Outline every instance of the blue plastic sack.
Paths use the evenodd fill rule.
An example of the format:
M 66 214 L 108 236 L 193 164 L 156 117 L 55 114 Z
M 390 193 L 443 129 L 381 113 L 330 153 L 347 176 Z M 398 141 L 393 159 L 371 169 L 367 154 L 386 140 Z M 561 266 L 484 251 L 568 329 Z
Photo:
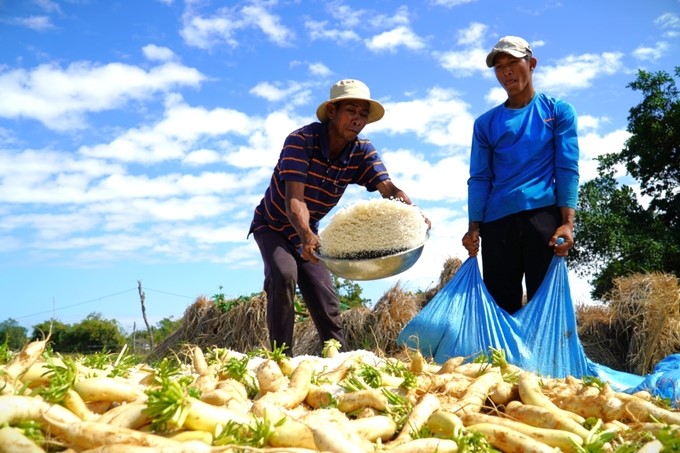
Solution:
M 647 375 L 641 383 L 630 390 L 632 392 L 644 390 L 648 391 L 654 396 L 667 399 L 671 401 L 675 408 L 680 400 L 680 354 L 671 354 L 659 362 L 657 364 L 651 373 Z
M 538 371 L 544 375 L 555 377 L 565 377 L 569 375 L 579 377 L 588 373 L 588 363 L 578 335 L 575 311 L 569 287 L 568 274 L 564 257 L 554 255 L 544 279 L 531 301 L 513 315 L 517 321 L 522 338 L 531 352 L 521 358 L 520 366 L 525 369 Z
M 661 361 L 649 375 L 641 376 L 612 369 L 587 359 L 578 335 L 576 316 L 569 286 L 565 257 L 554 256 L 543 282 L 530 302 L 512 316 L 496 304 L 484 285 L 476 257 L 468 258 L 454 276 L 416 316 L 404 326 L 397 339 L 398 343 L 420 351 L 424 356 L 433 358 L 436 363 L 442 363 L 451 357 L 465 357 L 469 360 L 487 352 L 489 348 L 502 349 L 510 363 L 543 376 L 560 377 L 573 376 L 579 378 L 592 375 L 608 382 L 617 391 L 632 393 L 639 390 L 646 390 L 656 396 L 669 399 L 676 408 L 680 397 L 680 354 L 672 355 Z
M 396 341 L 411 348 L 420 350 L 423 355 L 431 357 L 438 363 L 444 363 L 449 357 L 462 356 L 471 359 L 487 352 L 487 345 L 496 345 L 503 348 L 507 354 L 517 359 L 523 354 L 519 351 L 521 342 L 519 338 L 514 338 L 513 320 L 496 309 L 493 300 L 483 284 L 476 258 L 470 258 L 464 262 L 456 274 L 435 296 L 402 330 Z

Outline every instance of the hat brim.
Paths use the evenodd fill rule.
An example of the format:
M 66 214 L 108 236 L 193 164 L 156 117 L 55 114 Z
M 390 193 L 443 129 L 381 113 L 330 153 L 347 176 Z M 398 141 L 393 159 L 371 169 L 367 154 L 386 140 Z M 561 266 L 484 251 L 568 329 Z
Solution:
M 346 97 L 340 97 L 322 102 L 316 110 L 316 115 L 320 122 L 325 122 L 329 120 L 326 109 L 327 104 L 345 100 L 354 99 L 363 101 L 367 101 L 370 103 L 369 116 L 368 114 L 367 124 L 375 122 L 383 118 L 385 110 L 381 103 L 376 100 L 356 97 Z
M 487 55 L 486 60 L 487 67 L 492 68 L 494 65 L 494 60 L 497 54 L 501 53 L 505 53 L 513 56 L 517 58 L 521 58 L 526 57 L 527 53 L 515 50 L 509 49 L 497 49 L 492 51 Z

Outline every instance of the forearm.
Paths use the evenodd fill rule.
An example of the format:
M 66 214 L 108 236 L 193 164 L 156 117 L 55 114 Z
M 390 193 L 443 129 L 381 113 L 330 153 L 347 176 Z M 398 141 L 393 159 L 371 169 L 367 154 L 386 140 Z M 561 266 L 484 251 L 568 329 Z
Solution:
M 569 228 L 571 232 L 573 232 L 575 217 L 575 209 L 568 207 L 560 207 L 560 211 L 562 218 L 562 226 L 565 226 Z
M 293 199 L 286 203 L 286 213 L 291 224 L 298 234 L 304 246 L 310 236 L 314 234 L 310 227 L 310 214 L 306 204 L 296 199 Z

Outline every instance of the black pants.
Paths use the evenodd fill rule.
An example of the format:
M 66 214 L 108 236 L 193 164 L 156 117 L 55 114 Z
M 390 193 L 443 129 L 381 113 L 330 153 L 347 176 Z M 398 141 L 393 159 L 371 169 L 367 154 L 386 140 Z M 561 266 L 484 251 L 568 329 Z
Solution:
M 523 290 L 522 281 L 525 280 L 527 300 L 530 301 L 541 284 L 554 255 L 554 249 L 547 244 L 562 221 L 560 210 L 555 205 L 513 214 L 491 222 L 481 224 L 480 228 L 483 275 L 485 285 L 497 304 L 511 315 L 522 307 Z
M 278 233 L 271 231 L 265 231 L 254 235 L 264 263 L 264 287 L 267 297 L 267 312 L 266 316 L 271 347 L 280 347 L 285 344 L 288 348 L 285 352 L 289 355 L 293 355 L 293 337 L 295 320 L 294 299 L 297 285 L 306 304 L 322 343 L 330 339 L 337 339 L 345 350 L 346 348 L 340 317 L 340 304 L 329 270 L 320 262 L 314 263 L 302 259 L 291 243 Z

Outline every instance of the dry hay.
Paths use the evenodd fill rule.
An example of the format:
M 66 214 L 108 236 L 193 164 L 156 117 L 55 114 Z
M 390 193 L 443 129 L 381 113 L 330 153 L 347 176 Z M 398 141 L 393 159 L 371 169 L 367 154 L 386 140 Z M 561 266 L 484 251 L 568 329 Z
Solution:
M 341 316 L 345 338 L 349 349 L 353 350 L 360 349 L 389 354 L 399 349 L 396 342 L 396 338 L 403 327 L 419 310 L 421 296 L 408 292 L 403 291 L 399 282 L 384 294 L 372 310 L 366 307 L 357 307 L 344 311 Z M 301 323 L 296 324 L 294 351 L 294 355 L 310 354 L 318 355 L 322 349 L 316 329 L 311 319 L 307 319 Z
M 150 353 L 149 359 L 159 359 L 172 354 L 179 354 L 183 347 L 188 344 L 199 346 L 203 348 L 222 347 L 245 352 L 268 345 L 268 334 L 266 326 L 266 295 L 262 293 L 244 302 L 239 303 L 226 312 L 222 311 L 214 302 L 201 295 L 196 301 L 185 310 L 181 327 L 170 335 Z
M 625 351 L 628 347 L 621 343 L 620 338 L 616 333 L 613 326 L 611 309 L 607 306 L 603 305 L 581 305 L 576 308 L 576 315 L 578 327 L 578 334 L 586 356 L 594 362 L 601 364 L 614 369 L 623 370 L 625 361 Z
M 625 366 L 627 371 L 641 375 L 649 373 L 655 364 L 667 356 L 680 351 L 680 291 L 677 277 L 671 274 L 652 273 L 648 274 L 636 274 L 626 277 L 619 278 L 614 281 L 614 288 L 607 296 L 611 310 L 612 325 L 617 336 L 627 342 L 625 357 Z

